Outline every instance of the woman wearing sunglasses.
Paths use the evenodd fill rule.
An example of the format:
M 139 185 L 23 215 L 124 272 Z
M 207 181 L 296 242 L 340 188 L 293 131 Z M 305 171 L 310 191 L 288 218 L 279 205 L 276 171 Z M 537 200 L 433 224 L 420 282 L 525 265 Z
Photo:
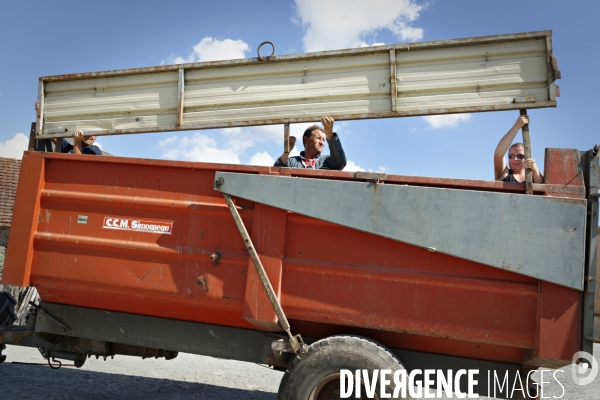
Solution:
M 525 169 L 531 169 L 534 183 L 543 183 L 543 176 L 540 172 L 533 158 L 525 159 L 523 143 L 517 143 L 511 144 L 517 133 L 521 128 L 529 123 L 529 117 L 526 115 L 519 117 L 511 129 L 502 137 L 497 146 L 494 155 L 494 170 L 496 180 L 511 183 L 521 183 L 525 181 Z M 508 167 L 504 156 L 508 150 Z

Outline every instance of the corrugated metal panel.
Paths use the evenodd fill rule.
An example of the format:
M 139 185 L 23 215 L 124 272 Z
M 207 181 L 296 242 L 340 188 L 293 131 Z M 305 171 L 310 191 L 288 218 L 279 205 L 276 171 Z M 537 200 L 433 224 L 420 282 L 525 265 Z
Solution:
M 292 62 L 247 66 L 241 65 L 232 67 L 195 70 L 188 72 L 185 77 L 184 126 L 220 121 L 231 122 L 241 119 L 256 121 L 272 118 L 292 118 L 300 116 L 312 117 L 325 114 L 385 112 L 391 110 L 389 60 L 388 53 L 375 53 L 365 55 L 336 57 Z
M 515 98 L 534 96 L 536 101 L 549 101 L 546 62 L 547 58 L 546 43 L 541 39 L 530 39 L 520 41 L 504 42 L 500 43 L 414 51 L 401 51 L 396 55 L 397 65 L 398 111 L 421 110 L 455 107 L 468 107 L 484 105 L 513 103 Z
M 78 129 L 86 131 L 104 130 L 108 132 L 121 129 L 140 128 L 154 128 L 158 126 L 174 127 L 176 120 L 178 72 L 164 72 L 153 74 L 50 82 L 45 85 L 44 114 L 44 133 L 67 129 L 71 131 Z
M 40 78 L 40 101 L 42 108 L 37 134 L 43 137 L 70 136 L 76 128 L 99 135 L 241 126 L 313 121 L 324 115 L 333 115 L 337 120 L 392 117 L 524 108 L 522 104 L 514 104 L 515 97 L 532 97 L 536 100 L 527 104 L 527 108 L 551 107 L 556 105 L 551 92 L 554 88 L 548 74 L 548 61 L 551 31 L 520 34 L 345 50 L 274 57 L 269 61 L 248 59 L 47 77 Z

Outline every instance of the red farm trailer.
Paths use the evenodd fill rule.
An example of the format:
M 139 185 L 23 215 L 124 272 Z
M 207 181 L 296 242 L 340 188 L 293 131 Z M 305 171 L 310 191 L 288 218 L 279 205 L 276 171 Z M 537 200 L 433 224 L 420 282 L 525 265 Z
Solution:
M 43 348 L 46 356 L 70 357 L 81 365 L 87 356 L 122 354 L 171 358 L 177 351 L 261 363 L 288 370 L 284 381 L 297 391 L 296 371 L 303 386 L 312 381 L 311 390 L 333 374 L 315 375 L 301 368 L 303 358 L 313 355 L 313 345 L 296 350 L 286 334 L 251 258 L 254 249 L 294 334 L 301 333 L 305 344 L 326 343 L 335 351 L 348 352 L 367 338 L 390 350 L 408 370 L 416 368 L 477 368 L 502 372 L 568 365 L 578 350 L 591 350 L 595 332 L 593 324 L 597 235 L 598 155 L 594 150 L 583 153 L 574 150 L 548 149 L 546 153 L 546 184 L 534 184 L 534 195 L 523 195 L 524 184 L 331 171 L 317 171 L 28 152 L 24 154 L 3 280 L 4 284 L 36 287 L 43 301 L 33 309 L 26 326 L 6 326 L 0 334 L 3 343 Z M 241 235 L 235 220 L 238 215 L 249 236 Z M 234 214 L 228 207 L 226 198 L 232 199 Z M 341 337 L 345 346 L 329 342 Z M 488 383 L 480 379 L 482 392 Z
M 62 79 L 78 91 L 95 78 L 94 92 L 103 81 L 113 88 L 127 73 L 148 80 L 155 69 L 42 78 L 40 85 L 41 114 L 32 132 L 32 147 L 23 156 L 2 284 L 36 288 L 42 301 L 32 305 L 25 325 L 12 325 L 12 299 L 4 293 L 0 317 L 0 343 L 40 348 L 44 358 L 71 359 L 80 367 L 88 356 L 122 355 L 172 358 L 181 352 L 266 364 L 285 372 L 280 389 L 280 399 L 338 399 L 341 369 L 440 370 L 479 369 L 477 393 L 486 394 L 491 372 L 511 379 L 541 367 L 571 365 L 575 352 L 591 352 L 600 335 L 597 258 L 599 166 L 597 150 L 546 149 L 544 183 L 531 185 L 532 194 L 526 194 L 526 184 L 404 176 L 375 173 L 311 170 L 32 152 L 36 140 L 73 135 L 69 122 L 56 122 L 60 115 L 74 115 L 75 111 L 51 114 L 53 93 L 71 93 L 52 85 Z M 393 83 L 406 78 L 394 57 L 405 51 L 403 46 L 257 59 L 160 68 L 160 79 L 175 79 L 172 130 L 227 126 L 227 122 L 199 124 L 198 104 L 183 98 L 193 91 L 194 74 L 206 71 L 222 74 L 237 67 L 290 69 L 294 61 L 308 63 L 325 56 L 330 65 L 370 51 L 383 53 L 393 110 L 386 114 L 334 114 L 339 119 L 390 117 L 455 112 L 518 109 L 556 105 L 553 91 L 546 100 L 533 96 L 517 97 L 500 105 L 402 111 L 402 87 Z M 549 40 L 539 33 L 411 45 L 409 57 L 419 50 L 454 51 L 462 45 L 470 58 L 476 45 L 486 62 L 473 61 L 478 69 L 495 63 L 493 50 L 513 40 L 524 46 L 549 46 Z M 309 117 L 258 119 L 230 125 L 301 122 Z M 548 70 L 556 75 L 547 47 L 540 52 L 544 79 Z M 141 132 L 145 127 L 123 129 L 100 124 L 106 134 Z M 306 64 L 298 87 L 310 81 L 312 68 Z M 542 82 L 546 94 L 554 88 L 554 77 Z M 126 116 L 132 124 L 144 122 L 144 117 Z M 477 84 L 477 98 L 489 87 Z

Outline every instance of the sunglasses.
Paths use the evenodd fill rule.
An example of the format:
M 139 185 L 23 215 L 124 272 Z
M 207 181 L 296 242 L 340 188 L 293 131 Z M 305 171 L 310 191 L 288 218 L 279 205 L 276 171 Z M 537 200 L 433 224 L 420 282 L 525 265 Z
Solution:
M 522 154 L 520 154 L 514 155 L 516 154 L 511 154 L 507 157 L 512 160 L 513 159 L 515 159 L 515 156 L 518 160 L 522 160 L 526 157 Z

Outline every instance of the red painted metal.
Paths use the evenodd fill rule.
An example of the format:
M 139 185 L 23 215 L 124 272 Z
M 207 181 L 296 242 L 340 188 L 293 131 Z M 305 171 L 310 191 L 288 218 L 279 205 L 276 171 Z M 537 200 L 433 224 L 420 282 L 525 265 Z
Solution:
M 33 153 L 24 154 L 3 280 L 7 284 L 36 286 L 44 301 L 94 308 L 255 329 L 277 330 L 276 318 L 221 193 L 213 191 L 215 171 L 290 175 L 304 177 L 355 180 L 353 172 L 317 171 L 154 160 Z M 294 332 L 314 338 L 339 333 L 362 334 L 391 347 L 530 365 L 565 365 L 579 348 L 581 333 L 581 299 L 580 292 L 501 270 L 240 199 L 234 199 Z M 404 184 L 521 193 L 525 186 L 494 182 L 388 175 L 385 184 Z M 584 198 L 585 189 L 581 180 L 555 179 L 554 163 L 564 168 L 575 153 L 554 153 L 546 162 L 546 173 L 552 183 L 534 185 L 534 195 L 548 194 Z M 114 220 L 140 220 L 173 225 L 170 235 L 122 229 Z M 105 218 L 118 225 L 103 229 Z

